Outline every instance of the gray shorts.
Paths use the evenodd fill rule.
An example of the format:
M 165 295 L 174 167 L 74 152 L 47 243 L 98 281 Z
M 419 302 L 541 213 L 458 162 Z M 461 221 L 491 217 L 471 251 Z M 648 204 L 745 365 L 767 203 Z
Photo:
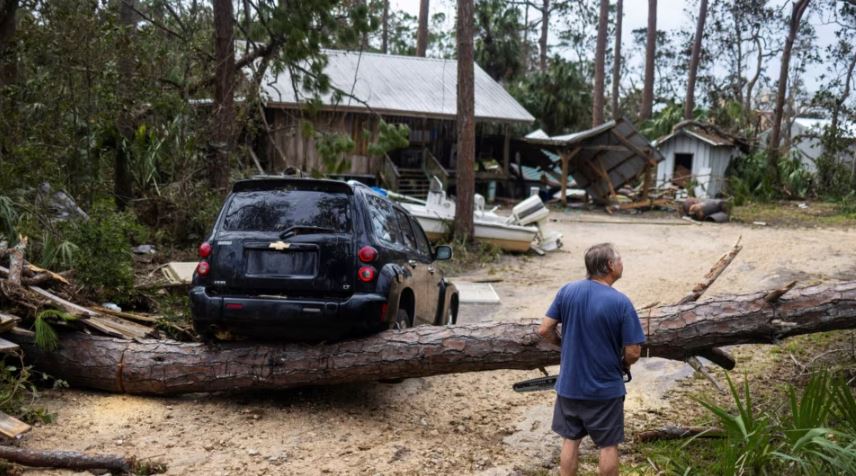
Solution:
M 624 396 L 608 400 L 581 400 L 565 398 L 557 395 L 552 424 L 552 430 L 564 438 L 574 440 L 590 435 L 595 444 L 599 448 L 609 447 L 624 442 Z

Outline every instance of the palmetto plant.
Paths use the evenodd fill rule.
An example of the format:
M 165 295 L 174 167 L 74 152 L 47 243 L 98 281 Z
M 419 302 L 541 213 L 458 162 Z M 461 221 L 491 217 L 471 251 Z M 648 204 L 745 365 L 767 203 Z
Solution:
M 676 453 L 667 455 L 663 467 L 668 474 L 741 474 L 750 475 L 795 474 L 817 475 L 836 474 L 856 474 L 856 398 L 845 379 L 822 372 L 813 375 L 800 393 L 791 385 L 786 391 L 788 402 L 787 412 L 781 416 L 765 412 L 758 412 L 754 407 L 747 379 L 739 390 L 730 377 L 726 375 L 734 407 L 733 411 L 704 400 L 697 400 L 714 415 L 718 423 L 725 431 L 725 439 L 714 441 L 711 456 L 705 459 L 687 457 L 690 445 L 701 444 L 694 438 L 681 445 Z

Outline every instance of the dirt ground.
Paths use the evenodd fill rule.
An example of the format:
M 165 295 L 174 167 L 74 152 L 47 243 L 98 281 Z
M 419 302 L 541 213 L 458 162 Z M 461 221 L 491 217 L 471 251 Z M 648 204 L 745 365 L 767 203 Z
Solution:
M 405 380 L 402 384 L 365 384 L 245 395 L 193 395 L 180 398 L 143 398 L 74 390 L 46 391 L 39 403 L 56 414 L 56 422 L 34 428 L 22 444 L 27 447 L 126 454 L 166 462 L 172 475 L 377 474 L 463 474 L 494 475 L 555 473 L 560 440 L 548 430 L 554 392 L 515 393 L 511 389 L 512 382 L 540 375 L 537 371 L 495 371 Z M 625 263 L 624 278 L 615 285 L 639 306 L 653 302 L 672 303 L 700 279 L 714 261 L 742 234 L 744 249 L 707 294 L 739 293 L 775 287 L 796 278 L 802 284 L 839 279 L 856 279 L 856 230 L 758 227 L 733 224 L 693 225 L 670 217 L 649 225 L 650 218 L 611 218 L 601 213 L 555 212 L 553 226 L 564 234 L 564 249 L 546 256 L 505 256 L 502 261 L 471 272 L 460 279 L 491 278 L 503 280 L 494 284 L 503 304 L 463 306 L 459 322 L 541 317 L 561 284 L 584 276 L 582 253 L 587 246 L 602 241 L 614 242 Z M 626 403 L 629 438 L 637 430 L 659 424 L 671 404 L 671 391 L 693 372 L 683 363 L 645 358 L 635 368 Z M 68 474 L 30 470 L 23 474 Z M 590 461 L 594 451 L 587 445 Z

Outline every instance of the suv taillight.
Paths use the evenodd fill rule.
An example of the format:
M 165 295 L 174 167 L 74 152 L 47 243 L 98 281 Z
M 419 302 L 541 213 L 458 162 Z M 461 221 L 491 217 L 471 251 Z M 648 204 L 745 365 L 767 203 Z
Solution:
M 363 282 L 367 283 L 373 281 L 376 275 L 376 271 L 374 267 L 370 266 L 362 266 L 358 272 L 358 278 Z
M 204 242 L 199 246 L 198 251 L 198 256 L 201 258 L 206 258 L 211 255 L 212 248 L 211 244 L 207 242 Z
M 203 260 L 198 263 L 196 270 L 198 275 L 203 277 L 208 275 L 210 271 L 210 266 L 208 262 Z
M 358 252 L 358 257 L 360 261 L 364 263 L 368 263 L 372 262 L 377 259 L 378 253 L 376 249 L 370 246 L 363 246 Z

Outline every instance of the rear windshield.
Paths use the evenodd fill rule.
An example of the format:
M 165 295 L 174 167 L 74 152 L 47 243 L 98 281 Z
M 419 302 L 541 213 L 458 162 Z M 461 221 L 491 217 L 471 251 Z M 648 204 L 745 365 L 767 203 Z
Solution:
M 283 231 L 295 226 L 308 226 L 328 228 L 335 232 L 349 232 L 351 228 L 351 194 L 337 192 L 300 190 L 266 190 L 264 191 L 251 191 L 235 193 L 229 205 L 223 224 L 224 231 L 261 231 L 268 232 Z

